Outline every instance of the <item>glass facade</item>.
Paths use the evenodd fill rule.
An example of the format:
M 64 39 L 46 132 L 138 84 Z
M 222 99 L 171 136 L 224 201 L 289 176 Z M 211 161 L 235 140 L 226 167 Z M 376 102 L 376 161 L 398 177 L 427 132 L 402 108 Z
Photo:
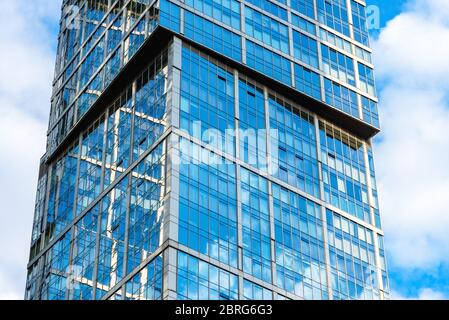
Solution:
M 390 295 L 383 233 L 381 226 L 371 138 L 378 132 L 379 124 L 374 74 L 363 0 L 65 0 L 63 5 L 49 125 L 47 151 L 41 161 L 25 297 L 29 299 L 70 300 L 241 299 L 388 299 Z

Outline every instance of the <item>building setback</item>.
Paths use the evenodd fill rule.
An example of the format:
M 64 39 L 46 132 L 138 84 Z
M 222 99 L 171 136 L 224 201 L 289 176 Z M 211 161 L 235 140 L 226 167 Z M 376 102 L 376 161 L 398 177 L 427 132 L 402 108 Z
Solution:
M 25 299 L 111 300 L 180 299 L 389 299 L 389 292 L 383 235 L 380 219 L 371 139 L 379 132 L 376 92 L 364 0 L 63 0 L 46 154 L 41 159 Z

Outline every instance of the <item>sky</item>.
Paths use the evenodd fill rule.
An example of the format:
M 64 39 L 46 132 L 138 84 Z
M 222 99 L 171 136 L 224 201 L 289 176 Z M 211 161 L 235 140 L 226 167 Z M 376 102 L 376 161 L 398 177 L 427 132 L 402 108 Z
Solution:
M 380 27 L 371 30 L 379 98 L 382 132 L 373 140 L 382 218 L 387 250 L 392 295 L 393 299 L 449 299 L 449 165 L 449 76 L 449 0 L 367 0 L 368 5 L 375 5 L 380 9 Z M 0 0 L 0 87 L 0 299 L 23 299 L 39 161 L 45 150 L 45 133 L 47 128 L 61 0 Z

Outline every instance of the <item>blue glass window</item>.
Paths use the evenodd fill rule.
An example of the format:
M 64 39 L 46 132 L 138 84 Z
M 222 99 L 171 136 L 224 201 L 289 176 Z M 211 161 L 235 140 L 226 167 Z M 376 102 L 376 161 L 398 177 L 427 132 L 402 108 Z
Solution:
M 289 53 L 289 46 L 288 27 L 285 25 L 249 7 L 246 7 L 245 10 L 246 33 L 250 36 L 272 47 L 285 53 Z
M 243 168 L 241 170 L 241 187 L 242 209 L 242 215 L 243 271 L 251 275 L 268 283 L 272 282 L 271 259 L 270 228 L 268 193 L 268 184 L 267 180 Z
M 308 20 L 301 17 L 297 15 L 293 14 L 292 15 L 292 24 L 297 27 L 306 32 L 311 34 L 316 35 L 316 25 Z
M 48 251 L 45 256 L 46 268 L 43 277 L 43 282 L 41 292 L 41 300 L 62 300 L 66 299 L 67 283 L 67 275 L 69 271 L 69 261 L 70 251 L 71 233 L 67 232 L 64 236 L 53 245 Z
M 371 223 L 370 206 L 368 196 L 368 190 L 366 180 L 367 177 L 364 156 L 363 146 L 362 142 L 353 137 L 346 134 L 326 123 L 320 122 L 320 132 L 322 171 L 324 186 L 325 201 L 330 204 L 368 223 Z
M 333 29 L 349 37 L 350 36 L 348 18 L 348 11 L 346 3 L 346 0 L 317 0 L 318 12 L 318 18 L 319 22 L 324 24 Z
M 372 63 L 372 57 L 370 52 L 357 46 L 356 47 L 355 52 L 357 56 L 358 57 L 369 63 Z
M 205 46 L 221 53 L 237 61 L 241 61 L 242 52 L 241 47 L 241 38 L 236 34 L 214 23 L 188 11 L 185 11 L 185 36 Z
M 96 298 L 100 299 L 123 278 L 124 272 L 125 240 L 127 204 L 128 177 L 126 177 L 102 199 L 102 206 L 100 232 L 100 242 L 98 260 L 97 283 L 97 293 Z
M 234 74 L 220 66 L 213 60 L 201 55 L 200 54 L 184 46 L 182 56 L 181 93 L 181 108 L 180 113 L 181 129 L 196 138 L 213 146 L 218 149 L 235 156 L 235 136 L 233 131 L 235 127 L 235 109 Z
M 104 141 L 104 118 L 102 117 L 97 123 L 84 134 L 81 148 L 80 169 L 78 186 L 77 209 L 76 213 L 78 215 L 92 203 L 101 191 L 101 182 Z
M 382 272 L 382 276 L 383 288 L 384 292 L 388 292 L 390 291 L 388 275 L 387 274 L 387 267 L 386 254 L 384 246 L 384 241 L 383 236 L 377 234 L 378 238 L 379 251 L 380 259 L 381 263 L 380 268 Z
M 363 118 L 365 122 L 367 122 L 378 128 L 380 126 L 378 112 L 377 103 L 374 101 L 370 99 L 363 96 L 362 97 Z
M 167 0 L 160 0 L 159 4 L 160 6 L 160 25 L 168 28 L 176 32 L 180 32 L 180 10 L 179 6 L 176 5 Z
M 347 83 L 350 85 L 354 86 L 356 85 L 355 78 L 354 63 L 353 59 L 321 43 L 321 50 L 323 66 L 323 71 L 327 74 L 338 79 Z
M 369 46 L 369 37 L 367 25 L 366 18 L 365 6 L 352 0 L 351 3 L 354 34 L 354 39 L 364 45 Z
M 319 184 L 315 129 L 313 117 L 307 113 L 299 110 L 278 98 L 271 96 L 269 97 L 270 115 L 270 129 L 276 131 L 277 135 L 271 134 L 271 151 L 272 175 L 291 185 L 300 189 L 315 197 L 319 197 Z
M 129 209 L 129 219 L 127 224 L 128 232 L 128 237 L 127 274 L 131 273 L 134 269 L 138 267 L 152 254 L 158 249 L 161 244 L 161 236 L 160 238 L 162 218 L 160 214 L 164 204 L 164 190 L 165 168 L 164 143 L 160 143 L 132 172 L 131 177 Z
M 333 45 L 336 46 L 342 50 L 349 54 L 353 53 L 351 44 L 350 42 L 335 34 L 323 28 L 320 28 L 320 37 L 322 41 L 324 41 L 328 42 Z
M 138 273 L 130 280 L 126 283 L 125 288 L 126 292 L 125 296 L 125 300 L 162 300 L 163 268 L 163 261 L 162 256 L 159 256 L 154 259 L 143 269 Z
M 183 300 L 238 300 L 238 278 L 237 276 L 180 251 L 178 251 L 178 263 L 177 286 L 177 291 L 178 299 Z
M 318 68 L 318 61 L 317 42 L 313 39 L 299 32 L 293 31 L 293 36 L 294 56 L 298 59 L 307 64 L 315 68 Z
M 314 6 L 313 0 L 291 0 L 291 8 L 313 19 L 315 19 L 315 15 Z
M 276 273 L 277 286 L 291 293 L 308 300 L 315 299 L 328 299 L 326 270 L 323 237 L 323 227 L 321 207 L 318 205 L 294 193 L 273 183 L 273 192 L 275 227 Z
M 240 3 L 235 0 L 185 0 L 184 3 L 189 6 L 205 14 L 206 15 L 224 23 L 232 28 L 240 30 Z
M 291 85 L 291 66 L 289 60 L 253 42 L 246 40 L 247 54 L 247 65 L 255 69 L 260 72 L 273 78 L 288 85 Z
M 246 0 L 246 2 L 248 2 L 264 10 L 265 11 L 270 13 L 278 17 L 283 20 L 287 21 L 288 19 L 287 14 L 287 10 L 277 5 L 269 0 Z M 284 3 L 281 1 L 277 1 L 282 3 Z
M 340 110 L 357 118 L 360 118 L 357 96 L 356 92 L 341 85 L 337 84 L 337 83 L 326 78 L 324 78 L 325 92 L 325 102 L 334 107 Z
M 295 81 L 296 89 L 318 100 L 321 100 L 321 85 L 320 78 L 319 74 L 308 69 L 300 65 L 295 64 Z
M 230 266 L 237 267 L 237 232 L 236 169 L 234 164 L 184 139 L 180 139 L 180 155 L 181 159 L 180 172 L 179 224 L 179 242 L 184 245 Z
M 258 285 L 245 279 L 244 278 L 243 289 L 243 293 L 244 299 L 249 300 L 273 300 L 273 293 L 272 291 Z
M 133 155 L 133 160 L 138 159 L 163 133 L 165 129 L 165 123 L 167 96 L 167 76 L 164 71 L 167 64 L 168 56 L 166 51 L 150 65 L 148 69 L 136 80 L 135 108 L 134 117 Z
M 359 62 L 358 61 L 358 65 L 360 89 L 369 94 L 373 96 L 377 95 L 376 94 L 374 75 L 373 69 Z
M 121 175 L 130 164 L 131 132 L 132 115 L 130 111 L 132 106 L 132 90 L 130 88 L 119 98 L 109 110 L 109 115 L 107 119 L 106 147 L 105 164 L 105 189 Z
M 366 228 L 327 209 L 327 226 L 329 249 L 332 282 L 333 284 L 333 298 L 337 300 L 358 299 L 366 300 L 379 299 L 379 288 L 377 278 L 373 238 L 373 232 Z
M 93 290 L 92 283 L 94 275 L 94 271 L 95 259 L 97 255 L 96 246 L 97 233 L 99 210 L 99 205 L 97 205 L 82 218 L 75 226 L 74 243 L 72 251 L 72 270 L 69 270 L 74 273 L 74 285 L 69 287 L 69 300 L 93 300 Z
M 77 144 L 67 149 L 67 153 L 55 163 L 52 167 L 51 175 L 49 177 L 49 191 L 47 213 L 46 237 L 51 241 L 54 237 L 58 236 L 71 221 L 74 217 L 73 211 L 75 198 L 75 194 L 79 148 Z
M 267 149 L 265 115 L 265 102 L 263 90 L 250 82 L 240 79 L 239 84 L 239 109 L 240 121 L 239 125 L 240 133 L 240 158 L 246 163 L 265 171 L 267 170 Z

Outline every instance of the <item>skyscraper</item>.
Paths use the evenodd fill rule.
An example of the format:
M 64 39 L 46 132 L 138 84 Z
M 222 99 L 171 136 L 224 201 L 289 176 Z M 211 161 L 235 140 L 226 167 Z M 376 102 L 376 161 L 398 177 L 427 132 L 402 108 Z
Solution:
M 383 236 L 380 222 L 371 138 L 379 132 L 376 93 L 364 0 L 65 0 L 63 5 L 46 152 L 41 161 L 25 299 L 364 299 L 389 299 L 389 294 Z

